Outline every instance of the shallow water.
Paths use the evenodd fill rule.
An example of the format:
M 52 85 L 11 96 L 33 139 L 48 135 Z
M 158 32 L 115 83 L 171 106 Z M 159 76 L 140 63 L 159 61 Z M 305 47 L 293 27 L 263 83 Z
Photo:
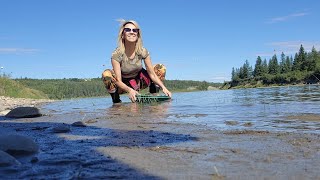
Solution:
M 111 112 L 115 113 L 115 111 L 119 112 L 124 111 L 134 113 L 138 113 L 143 119 L 145 113 L 152 114 L 157 118 L 161 118 L 165 121 L 184 123 L 200 124 L 215 129 L 225 130 L 246 129 L 254 129 L 272 131 L 298 132 L 320 133 L 320 85 L 307 85 L 305 86 L 291 86 L 266 88 L 208 91 L 181 93 L 174 93 L 171 101 L 158 103 L 140 104 L 130 103 L 126 95 L 122 95 L 122 105 L 118 106 L 112 105 L 110 97 L 100 98 L 90 98 L 78 99 L 55 102 L 47 105 L 43 107 L 46 112 L 53 114 L 60 114 L 71 113 L 80 111 L 87 116 L 100 114 L 107 115 Z

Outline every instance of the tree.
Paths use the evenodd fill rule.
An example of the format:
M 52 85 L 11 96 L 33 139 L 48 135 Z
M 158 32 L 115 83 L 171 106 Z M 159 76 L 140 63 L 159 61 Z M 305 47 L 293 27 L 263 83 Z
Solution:
M 276 54 L 272 57 L 273 58 L 269 60 L 269 64 L 268 69 L 270 71 L 267 71 L 271 74 L 275 75 L 279 73 L 280 73 L 280 66 L 279 66 Z
M 296 52 L 293 64 L 293 70 L 295 70 L 302 71 L 307 70 L 308 67 L 306 59 L 306 54 L 302 45 L 301 44 L 298 55 Z
M 298 55 L 296 52 L 294 56 L 292 70 L 295 71 L 301 70 L 300 69 L 300 67 L 301 65 L 298 60 Z
M 242 79 L 251 78 L 252 76 L 252 67 L 250 65 L 248 60 L 247 59 L 242 67 L 242 74 L 241 72 L 242 76 Z
M 289 56 L 286 56 L 286 58 L 284 68 L 283 73 L 287 73 L 291 71 L 292 69 L 292 59 L 291 61 L 292 57 L 291 58 L 290 60 Z
M 265 58 L 262 64 L 262 74 L 267 74 L 268 72 L 268 64 L 266 59 Z
M 255 67 L 253 72 L 253 76 L 256 77 L 262 76 L 263 74 L 263 69 L 262 60 L 260 56 L 258 56 L 256 62 Z
M 318 53 L 314 47 L 313 47 L 311 52 L 309 53 L 308 53 L 307 57 L 308 65 L 307 70 L 309 71 L 313 71 L 315 70 L 317 66 L 317 62 L 320 63 L 320 58 L 318 54 Z
M 231 79 L 233 82 L 235 80 L 237 75 L 236 74 L 235 68 L 233 66 L 232 71 L 232 72 L 231 76 L 232 74 Z
M 286 71 L 286 62 L 285 55 L 282 51 L 281 56 L 280 67 L 280 71 L 281 73 L 285 73 Z

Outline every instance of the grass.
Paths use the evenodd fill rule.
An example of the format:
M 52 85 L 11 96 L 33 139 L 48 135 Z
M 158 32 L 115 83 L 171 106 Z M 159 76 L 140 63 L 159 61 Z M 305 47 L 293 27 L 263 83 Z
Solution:
M 0 96 L 12 97 L 17 98 L 21 98 L 40 99 L 48 99 L 47 95 L 40 91 L 28 88 L 17 82 L 8 78 L 4 77 L 0 77 Z

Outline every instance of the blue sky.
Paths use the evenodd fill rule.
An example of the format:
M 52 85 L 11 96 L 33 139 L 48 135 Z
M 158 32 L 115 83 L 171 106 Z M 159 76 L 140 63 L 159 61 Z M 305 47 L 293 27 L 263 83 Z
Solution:
M 298 51 L 300 44 L 304 46 L 306 51 L 310 51 L 313 45 L 319 52 L 320 48 L 320 22 L 320 0 L 270 0 L 266 1 L 256 0 L 227 0 L 223 1 L 213 0 L 168 0 L 156 1 L 144 0 L 140 1 L 124 0 L 119 1 L 97 0 L 0 0 L 0 59 L 1 73 L 5 72 L 15 78 L 23 77 L 36 78 L 88 78 L 99 77 L 105 68 L 111 68 L 110 59 L 111 53 L 116 47 L 116 41 L 119 25 L 116 20 L 121 18 L 135 20 L 140 24 L 143 37 L 144 46 L 150 51 L 153 64 L 162 63 L 167 66 L 167 79 L 196 80 L 215 82 L 221 82 L 230 80 L 232 67 L 240 68 L 247 59 L 253 67 L 258 55 L 267 60 L 276 53 L 279 57 L 282 51 L 288 56 Z

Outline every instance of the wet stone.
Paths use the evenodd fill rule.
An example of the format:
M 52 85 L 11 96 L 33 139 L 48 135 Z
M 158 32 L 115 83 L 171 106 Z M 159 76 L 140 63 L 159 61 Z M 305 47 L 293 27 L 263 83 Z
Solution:
M 2 167 L 14 165 L 20 165 L 21 163 L 14 158 L 14 157 L 9 154 L 5 152 L 0 150 L 0 167 Z
M 42 116 L 42 114 L 41 114 L 39 109 L 34 107 L 18 107 L 12 110 L 8 113 L 5 116 L 5 117 L 10 118 L 30 118 Z
M 39 148 L 38 144 L 37 144 L 30 138 L 25 136 L 17 135 L 7 135 L 3 136 L 0 136 L 0 150 L 7 152 L 12 155 L 13 154 L 25 154 L 38 152 Z
M 79 127 L 86 127 L 87 126 L 84 122 L 80 121 L 76 121 L 78 122 L 74 122 L 72 125 L 72 126 Z
M 60 124 L 62 125 L 59 125 L 53 128 L 52 131 L 55 133 L 63 133 L 70 132 L 70 128 L 69 125 L 64 124 Z
M 236 121 L 225 121 L 225 124 L 228 125 L 232 125 L 232 126 L 240 124 Z

